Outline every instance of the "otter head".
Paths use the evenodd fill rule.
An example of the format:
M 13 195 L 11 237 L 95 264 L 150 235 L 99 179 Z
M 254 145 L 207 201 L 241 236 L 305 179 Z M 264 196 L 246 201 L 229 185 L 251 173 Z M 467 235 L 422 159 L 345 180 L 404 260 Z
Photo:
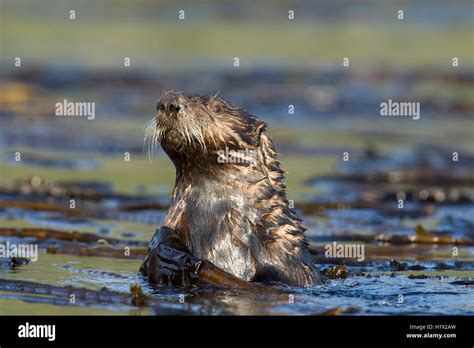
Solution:
M 156 105 L 156 115 L 147 128 L 145 139 L 153 144 L 158 142 L 177 167 L 185 167 L 199 166 L 207 168 L 218 162 L 219 153 L 238 153 L 235 151 L 244 151 L 258 148 L 260 135 L 267 124 L 241 109 L 236 108 L 217 96 L 204 96 L 170 91 L 164 94 L 158 101 Z

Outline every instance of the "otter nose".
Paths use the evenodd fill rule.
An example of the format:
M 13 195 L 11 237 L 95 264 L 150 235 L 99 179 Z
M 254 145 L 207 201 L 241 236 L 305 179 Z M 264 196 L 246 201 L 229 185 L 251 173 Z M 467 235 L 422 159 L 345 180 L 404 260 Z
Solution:
M 179 113 L 180 108 L 179 104 L 175 101 L 171 101 L 173 102 L 168 103 L 168 113 L 171 115 L 177 115 L 178 111 Z
M 173 116 L 177 116 L 178 112 L 179 112 L 181 107 L 180 106 L 176 100 L 168 98 L 161 100 L 158 104 L 158 110 L 166 112 L 168 115 Z

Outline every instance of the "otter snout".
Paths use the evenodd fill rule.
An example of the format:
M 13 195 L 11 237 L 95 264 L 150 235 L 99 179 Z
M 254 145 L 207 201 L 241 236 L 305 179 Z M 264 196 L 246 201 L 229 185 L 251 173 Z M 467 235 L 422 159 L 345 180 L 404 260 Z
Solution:
M 164 113 L 169 116 L 173 116 L 176 117 L 181 109 L 182 107 L 180 104 L 180 98 L 178 93 L 169 92 L 161 97 L 157 104 L 157 111 L 160 112 Z

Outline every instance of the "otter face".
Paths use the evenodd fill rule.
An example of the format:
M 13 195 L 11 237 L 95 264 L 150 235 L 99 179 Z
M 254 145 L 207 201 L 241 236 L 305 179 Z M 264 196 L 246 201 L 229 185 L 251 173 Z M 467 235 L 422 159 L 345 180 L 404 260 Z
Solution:
M 182 158 L 186 159 L 193 155 L 202 158 L 206 155 L 215 160 L 215 152 L 227 148 L 243 148 L 254 147 L 258 145 L 258 135 L 266 124 L 241 109 L 232 106 L 217 96 L 203 96 L 170 91 L 164 94 L 158 101 L 156 107 L 156 115 L 147 127 L 145 137 L 149 144 L 149 149 L 153 150 L 153 145 L 158 141 L 172 159 Z
M 158 100 L 156 108 L 156 125 L 157 141 L 161 143 L 163 147 L 174 148 L 172 149 L 180 151 L 186 148 L 200 148 L 206 151 L 205 137 L 206 129 L 212 126 L 214 116 L 210 108 L 210 98 L 179 93 L 170 91 L 166 93 Z

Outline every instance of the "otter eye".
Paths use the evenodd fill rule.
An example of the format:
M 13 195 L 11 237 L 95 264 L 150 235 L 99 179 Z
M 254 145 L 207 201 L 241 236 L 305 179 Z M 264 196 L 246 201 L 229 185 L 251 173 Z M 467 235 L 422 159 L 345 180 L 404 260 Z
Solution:
M 215 113 L 221 113 L 223 109 L 221 105 L 217 104 L 214 104 L 212 107 L 212 111 Z
M 157 106 L 157 111 L 161 111 L 164 112 L 165 110 L 164 104 L 163 103 L 159 103 Z

